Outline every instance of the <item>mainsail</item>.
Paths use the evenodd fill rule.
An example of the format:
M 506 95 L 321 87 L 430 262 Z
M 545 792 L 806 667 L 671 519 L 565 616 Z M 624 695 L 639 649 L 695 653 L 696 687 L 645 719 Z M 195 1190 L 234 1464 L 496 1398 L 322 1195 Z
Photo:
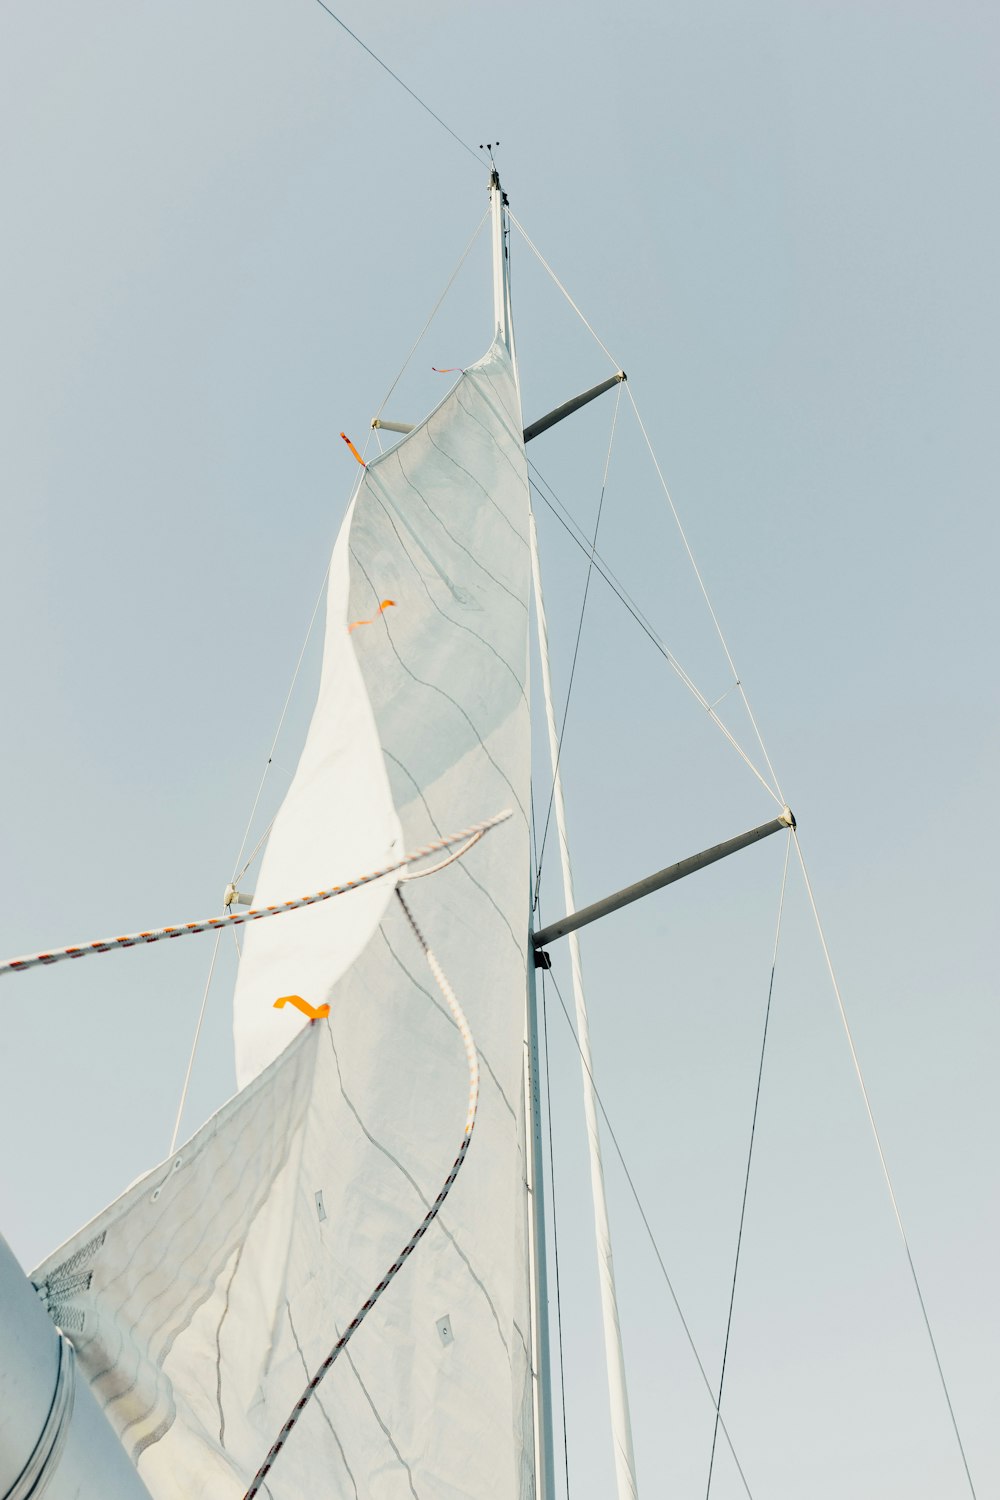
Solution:
M 326 647 L 319 701 L 295 779 L 274 826 L 254 896 L 259 906 L 327 885 L 508 806 L 515 815 L 481 847 L 412 888 L 408 898 L 460 996 L 479 1048 L 483 1078 L 478 1127 L 466 1167 L 432 1229 L 324 1382 L 265 1484 L 275 1500 L 315 1493 L 383 1498 L 530 1495 L 534 1489 L 523 1085 L 528 898 L 528 493 L 515 370 L 500 339 L 416 430 L 366 469 L 334 552 L 328 598 Z M 461 1135 L 465 1101 L 463 1050 L 387 880 L 343 899 L 249 928 L 234 1002 L 240 1093 L 174 1157 L 137 1184 L 33 1274 L 154 1499 L 240 1496 L 313 1371 L 368 1297 L 434 1199 Z M 273 1004 L 290 993 L 332 1008 L 329 1020 L 308 1024 L 294 1007 Z

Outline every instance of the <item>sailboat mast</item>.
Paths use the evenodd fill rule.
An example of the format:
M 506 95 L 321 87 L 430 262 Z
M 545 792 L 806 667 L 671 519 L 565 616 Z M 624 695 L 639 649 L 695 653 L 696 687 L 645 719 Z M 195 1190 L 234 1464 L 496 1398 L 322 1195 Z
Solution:
M 637 1490 L 628 1393 L 616 1290 L 598 1118 L 598 1108 L 590 1044 L 589 1026 L 577 935 L 574 930 L 568 935 L 589 1149 L 593 1206 L 598 1255 L 603 1325 L 618 1500 L 636 1500 Z M 540 659 L 553 779 L 553 801 L 561 860 L 564 895 L 567 913 L 574 913 L 575 905 L 560 768 L 559 741 L 552 695 L 547 632 L 534 515 L 529 520 L 532 565 Z
M 517 377 L 511 306 L 510 271 L 508 248 L 509 225 L 507 211 L 507 198 L 501 187 L 498 171 L 494 168 L 491 172 L 490 183 L 491 227 L 493 262 L 494 322 L 495 336 L 499 337 L 507 349 L 515 368 L 515 381 Z
M 555 1500 L 551 1373 L 550 1368 L 542 1135 L 538 1063 L 539 1051 L 533 946 L 528 940 L 525 1025 L 524 1108 L 526 1147 L 526 1185 L 529 1227 L 528 1243 L 533 1415 L 535 1459 L 535 1500 Z M 493 260 L 494 331 L 511 356 L 515 383 L 519 390 L 511 308 L 507 202 L 495 166 L 489 179 Z

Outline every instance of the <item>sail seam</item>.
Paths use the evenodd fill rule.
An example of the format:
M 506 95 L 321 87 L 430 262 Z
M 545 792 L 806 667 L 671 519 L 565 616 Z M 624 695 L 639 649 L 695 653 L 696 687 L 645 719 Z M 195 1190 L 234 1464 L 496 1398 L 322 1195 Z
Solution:
M 317 1393 L 316 1399 L 317 1405 L 336 1444 L 354 1491 L 355 1497 L 359 1500 L 359 1493 L 356 1480 L 348 1462 L 343 1445 L 332 1421 L 323 1404 L 321 1396 Z M 290 1330 L 305 1373 L 308 1378 L 309 1368 L 293 1320 L 290 1302 L 286 1296 L 285 1305 Z
M 219 1438 L 220 1446 L 225 1447 L 225 1416 L 223 1404 L 222 1382 L 222 1360 L 221 1341 L 223 1325 L 229 1312 L 231 1291 L 239 1266 L 246 1243 L 244 1238 L 237 1249 L 233 1270 L 227 1283 L 223 1308 L 216 1331 L 216 1399 L 219 1415 Z
M 346 1105 L 356 1120 L 361 1130 L 372 1146 L 383 1154 L 406 1180 L 424 1208 L 429 1209 L 431 1204 L 410 1172 L 386 1146 L 370 1131 L 345 1089 L 338 1056 L 332 1037 L 332 1031 L 328 1027 L 328 1032 L 342 1096 Z M 481 1292 L 489 1307 L 497 1328 L 497 1332 L 509 1361 L 511 1357 L 509 1344 L 505 1338 L 497 1311 L 487 1288 L 473 1267 L 468 1256 L 443 1218 L 440 1218 L 439 1225 Z
M 412 985 L 427 998 L 432 1007 L 450 1026 L 454 1027 L 454 1023 L 449 1013 L 426 987 L 420 984 L 393 947 L 381 923 L 378 931 L 390 954 Z M 481 1046 L 479 1052 L 480 1060 L 491 1079 L 505 1107 L 516 1125 L 516 1116 L 505 1091 Z
M 401 454 L 398 458 L 400 473 L 407 484 L 420 499 L 432 517 L 451 540 L 474 564 L 482 572 L 501 589 L 523 610 L 527 611 L 527 603 L 486 567 L 484 563 L 467 547 L 457 538 L 439 514 L 434 510 L 423 491 L 414 482 L 403 466 Z
M 427 435 L 429 443 L 441 456 L 447 460 L 467 478 L 477 488 L 493 507 L 512 533 L 523 545 L 527 546 L 526 540 L 486 488 L 469 470 L 435 440 L 432 432 L 428 428 Z
M 133 1449 L 133 1461 L 137 1462 L 144 1449 L 160 1440 L 170 1428 L 176 1415 L 172 1381 L 165 1374 L 163 1367 L 176 1341 L 188 1328 L 196 1313 L 209 1299 L 215 1288 L 215 1274 L 211 1273 L 205 1278 L 206 1284 L 203 1295 L 194 1299 L 179 1323 L 167 1331 L 154 1363 L 160 1373 L 158 1379 L 166 1380 L 169 1405 L 169 1420 L 165 1419 L 154 1432 L 139 1439 Z M 253 1224 L 264 1207 L 271 1189 L 287 1163 L 291 1147 L 291 1135 L 286 1135 L 284 1150 L 272 1167 L 270 1178 L 262 1183 L 258 1177 L 258 1200 L 250 1211 L 249 1224 Z M 148 1420 L 156 1408 L 155 1399 L 143 1416 L 134 1418 L 120 1430 L 120 1439 L 124 1445 L 127 1433 L 143 1421 Z M 271 1100 L 270 1127 L 266 1132 L 266 1138 L 273 1139 L 279 1136 L 278 1100 Z M 147 1337 L 148 1346 L 168 1327 L 172 1313 L 168 1312 Z M 195 1209 L 175 1230 L 173 1239 L 177 1238 L 179 1231 L 196 1216 L 200 1205 L 196 1203 Z M 198 1250 L 212 1226 L 210 1221 L 188 1256 Z M 243 1183 L 239 1181 L 220 1207 L 238 1195 Z M 131 1389 L 137 1384 L 142 1365 L 139 1360 Z M 158 1301 L 157 1297 L 145 1306 L 144 1312 Z M 119 1400 L 126 1392 L 120 1392 L 113 1400 Z
M 383 614 L 381 618 L 385 633 L 394 654 L 401 667 L 414 682 L 437 694 L 451 704 L 466 722 L 476 739 L 477 744 L 499 775 L 515 800 L 526 825 L 528 821 L 526 813 L 516 789 L 510 779 L 493 756 L 476 725 L 463 707 L 447 691 L 436 684 L 418 676 L 404 660 L 393 638 L 387 616 Z M 360 560 L 355 558 L 370 587 L 374 588 L 372 581 Z
M 355 1361 L 349 1351 L 345 1351 L 347 1360 L 360 1389 L 387 1441 L 400 1463 L 406 1471 L 409 1488 L 415 1500 L 421 1500 L 414 1484 L 412 1467 L 402 1453 L 393 1437 L 390 1429 L 383 1419 L 360 1374 Z
M 523 440 L 520 432 L 516 434 L 516 453 L 521 462 L 519 467 L 500 443 L 496 436 L 479 417 L 458 398 L 457 403 L 462 410 L 491 440 L 514 474 L 520 485 L 525 484 L 525 478 Z M 494 415 L 498 415 L 495 405 L 483 391 L 477 387 L 478 393 L 483 401 Z M 513 440 L 515 435 L 512 429 L 509 433 Z M 493 386 L 488 375 L 485 379 Z
M 524 686 L 511 666 L 492 644 L 470 626 L 455 619 L 447 613 L 435 599 L 412 554 L 408 551 L 390 512 L 380 497 L 376 497 L 380 506 L 400 545 L 401 550 L 418 578 L 432 606 L 447 623 L 470 635 L 486 647 L 513 679 L 521 699 L 527 702 Z M 494 580 L 501 588 L 505 586 Z

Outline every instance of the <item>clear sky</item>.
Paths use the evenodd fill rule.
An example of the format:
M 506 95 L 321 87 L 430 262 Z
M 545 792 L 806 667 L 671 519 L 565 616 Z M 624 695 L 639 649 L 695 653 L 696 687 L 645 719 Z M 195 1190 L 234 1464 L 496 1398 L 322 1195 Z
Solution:
M 342 0 L 340 15 L 471 145 L 494 139 L 514 211 L 628 374 L 800 830 L 980 1497 L 1000 1489 L 997 1267 L 996 763 L 997 155 L 1000 18 L 986 3 L 721 3 L 365 6 Z M 484 172 L 309 0 L 7 2 L 0 15 L 0 185 L 6 226 L 0 291 L 4 586 L 0 596 L 4 954 L 213 912 L 228 879 L 354 473 L 339 430 L 359 441 L 486 206 Z M 939 1499 L 968 1493 L 799 878 L 786 901 L 724 1406 L 754 1496 Z M 598 1082 L 707 1370 L 718 1378 L 783 854 L 775 840 L 609 921 L 584 942 Z M 209 956 L 196 940 L 2 983 L 0 1228 L 30 1266 L 166 1152 Z M 591 586 L 563 760 L 581 902 L 770 816 L 772 803 L 598 577 Z M 641 1494 L 704 1494 L 712 1415 L 623 1175 L 609 1155 L 608 1173 Z M 571 1495 L 608 1495 L 611 1469 L 576 1053 L 552 990 L 548 997 Z M 599 549 L 712 702 L 732 681 L 627 403 L 621 405 L 601 523 Z M 526 419 L 607 374 L 610 364 L 516 237 L 512 265 Z M 481 238 L 386 413 L 418 419 L 444 389 L 429 367 L 468 364 L 489 341 L 488 249 Z M 585 530 L 593 527 L 614 402 L 608 397 L 532 447 L 530 456 Z M 586 564 L 543 505 L 538 510 L 559 703 L 564 699 Z M 234 954 L 225 952 L 185 1119 L 189 1131 L 233 1088 L 228 1006 Z M 309 652 L 262 803 L 261 830 L 296 760 L 317 665 Z M 562 911 L 552 842 L 542 891 L 545 917 Z M 711 1489 L 717 1500 L 742 1493 L 724 1456 Z M 718 710 L 750 746 L 731 692 Z M 535 802 L 549 796 L 541 752 Z

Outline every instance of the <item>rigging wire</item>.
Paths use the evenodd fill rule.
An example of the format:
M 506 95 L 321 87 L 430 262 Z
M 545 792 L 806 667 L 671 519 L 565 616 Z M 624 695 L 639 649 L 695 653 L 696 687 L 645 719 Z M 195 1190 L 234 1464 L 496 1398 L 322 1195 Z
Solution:
M 541 978 L 543 1034 L 545 1061 L 545 1080 L 547 1127 L 549 1151 L 549 1183 L 552 1212 L 553 1257 L 554 1261 L 558 1344 L 564 1469 L 567 1500 L 570 1495 L 570 1486 L 563 1328 L 561 1298 L 561 1284 L 552 1115 L 549 1042 L 545 980 L 546 971 L 543 967 L 540 971 Z
M 638 423 L 687 555 L 734 679 L 734 685 L 738 690 L 768 770 L 773 782 L 773 788 L 769 786 L 763 777 L 726 727 L 714 712 L 714 705 L 709 705 L 669 652 L 648 623 L 607 570 L 595 559 L 595 566 L 670 664 L 711 715 L 754 774 L 781 805 L 785 805 L 785 798 L 743 683 L 738 672 L 716 612 L 664 477 L 658 460 L 630 387 L 628 394 Z M 948 1387 L 934 1337 L 915 1266 L 875 1121 L 873 1112 L 833 966 L 797 832 L 793 828 L 796 849 L 822 950 L 830 977 L 859 1085 L 899 1231 L 901 1236 L 927 1334 L 971 1495 L 976 1500 L 976 1493 Z M 511 221 L 519 231 L 526 243 L 602 350 L 616 367 L 620 367 L 551 267 L 535 246 L 517 219 L 511 214 Z M 666 1272 L 633 1186 L 602 1104 L 601 1109 L 634 1195 L 665 1277 Z M 578 544 L 585 546 L 536 485 L 535 489 Z M 721 1402 L 721 1385 L 720 1381 L 720 1404 L 715 1403 L 717 1419 L 729 1441 L 719 1410 Z M 573 1028 L 557 985 L 553 978 L 568 1024 Z M 529 466 L 540 480 L 536 467 L 528 459 Z M 699 1366 L 707 1385 L 707 1378 L 699 1360 Z M 688 1338 L 697 1359 L 690 1333 Z M 551 491 L 560 508 L 565 509 Z M 680 1316 L 680 1310 L 674 1295 L 675 1305 Z M 543 479 L 542 483 L 552 490 Z
M 751 1126 L 736 1247 L 720 1374 L 706 1489 L 706 1500 L 710 1497 L 727 1361 L 749 1186 L 761 1092 L 764 1064 L 772 1002 L 791 847 L 791 838 L 786 839 L 786 845 L 779 899 L 774 942 Z
M 434 319 L 475 244 L 490 214 L 491 209 L 487 208 L 449 277 L 443 290 L 433 307 L 431 312 L 410 349 L 399 371 L 387 391 L 376 413 L 376 419 L 380 416 L 392 394 L 406 370 L 413 355 Z
M 172 1156 L 175 1150 L 188 1093 L 195 1060 L 206 1012 L 208 999 L 219 951 L 222 934 L 221 928 L 216 935 L 189 1057 L 167 1156 Z
M 749 1485 L 736 1453 L 732 1438 L 718 1408 L 713 1388 L 697 1349 L 692 1332 L 684 1315 L 648 1218 L 592 1073 L 588 1070 L 596 1100 L 667 1288 L 705 1388 L 711 1402 L 748 1500 L 753 1500 Z M 571 1034 L 583 1061 L 580 1043 L 564 999 L 553 971 L 549 970 L 549 975 Z
M 779 781 L 765 746 L 764 741 L 703 577 L 689 542 L 674 501 L 667 485 L 654 449 L 630 388 L 628 394 L 637 421 L 685 550 L 734 679 L 734 685 L 738 688 L 759 745 L 781 801 L 785 801 Z
M 291 680 L 271 743 L 237 857 L 232 883 L 235 884 L 246 870 L 250 861 L 240 869 L 240 862 L 244 854 L 256 814 L 273 761 L 274 753 L 276 749 L 312 634 L 321 604 L 324 599 L 333 556 L 328 562 L 319 588 L 293 672 Z M 363 476 L 363 470 L 351 495 L 352 501 Z M 254 853 L 259 849 L 262 839 L 255 848 Z
M 470 146 L 422 99 L 354 32 L 346 24 L 323 0 L 315 0 L 321 9 L 345 31 L 362 49 L 375 62 L 429 115 L 475 160 L 478 166 L 483 167 L 483 160 L 474 149 Z
M 673 671 L 704 710 L 772 799 L 781 807 L 785 802 L 768 782 L 699 688 L 658 634 L 641 610 L 630 597 L 596 549 L 593 554 L 593 565 L 639 625 Z M 566 507 L 533 462 L 528 458 L 528 466 L 536 478 L 531 487 L 584 553 L 589 554 L 588 544 L 578 533 L 579 529 Z M 548 490 L 552 500 L 548 498 L 541 486 Z
M 796 850 L 807 894 L 851 1057 L 892 1208 L 903 1245 L 921 1313 L 971 1495 L 976 1500 L 976 1491 L 940 1357 L 896 1196 L 846 1012 L 797 832 L 793 829 Z
M 611 361 L 616 373 L 623 367 L 614 358 L 606 345 L 600 338 L 568 291 L 512 212 L 508 209 L 510 221 L 515 226 L 529 248 L 605 354 Z
M 590 551 L 569 677 L 552 778 L 552 782 L 542 834 L 541 847 L 536 852 L 536 873 L 532 910 L 537 910 L 544 852 L 551 820 L 567 722 L 591 580 L 593 574 L 597 540 L 603 508 L 621 398 L 621 382 L 617 388 L 608 447 L 603 474 L 599 501 Z
M 630 385 L 628 396 L 687 555 L 728 663 L 773 782 L 772 794 L 780 805 L 785 805 L 785 798 L 765 745 L 763 738 L 702 575 L 695 558 L 647 431 L 637 407 Z M 588 331 L 617 369 L 621 368 L 552 268 L 539 251 L 515 216 L 511 213 L 510 218 L 525 242 Z

